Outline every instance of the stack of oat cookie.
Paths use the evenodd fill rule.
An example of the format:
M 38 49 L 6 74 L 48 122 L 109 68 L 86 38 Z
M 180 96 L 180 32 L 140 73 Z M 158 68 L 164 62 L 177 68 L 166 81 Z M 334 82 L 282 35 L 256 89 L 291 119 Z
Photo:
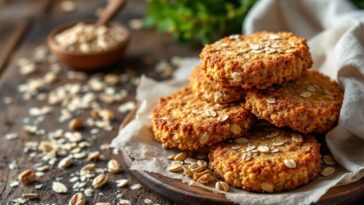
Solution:
M 316 71 L 311 70 L 312 60 L 309 50 L 305 40 L 290 33 L 284 32 L 277 33 L 262 32 L 249 35 L 235 35 L 227 37 L 204 47 L 200 55 L 202 64 L 194 69 L 190 77 L 190 85 L 166 97 L 161 98 L 153 112 L 152 122 L 155 139 L 159 141 L 167 148 L 174 148 L 194 151 L 209 147 L 209 165 L 216 175 L 232 186 L 255 192 L 278 192 L 292 189 L 307 183 L 318 175 L 321 164 L 320 145 L 310 133 L 325 133 L 334 127 L 337 122 L 343 98 L 343 92 L 338 84 Z M 272 126 L 259 129 L 250 129 L 257 122 L 256 118 L 268 121 Z

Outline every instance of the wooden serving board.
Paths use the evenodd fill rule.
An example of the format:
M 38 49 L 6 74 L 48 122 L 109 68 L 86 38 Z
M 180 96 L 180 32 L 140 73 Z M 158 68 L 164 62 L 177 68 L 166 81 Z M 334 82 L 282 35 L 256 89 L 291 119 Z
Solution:
M 208 190 L 186 184 L 176 179 L 169 178 L 159 174 L 132 170 L 128 171 L 137 178 L 143 184 L 159 194 L 171 200 L 182 204 L 199 205 L 204 204 L 209 205 L 234 204 L 227 199 L 224 195 L 215 193 Z M 336 205 L 351 204 L 359 200 L 363 200 L 364 192 L 364 178 L 358 181 L 350 184 L 335 187 L 329 190 L 316 204 L 323 205 Z M 122 162 L 124 166 L 129 168 L 134 160 L 122 152 Z M 119 128 L 122 128 L 128 124 L 135 116 L 135 110 L 127 115 Z

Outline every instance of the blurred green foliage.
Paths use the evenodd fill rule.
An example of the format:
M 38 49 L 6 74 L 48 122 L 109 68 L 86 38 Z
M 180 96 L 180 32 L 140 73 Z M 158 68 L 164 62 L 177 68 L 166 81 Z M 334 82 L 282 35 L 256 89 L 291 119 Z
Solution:
M 235 33 L 241 33 L 242 25 L 242 21 L 247 13 L 257 0 L 147 0 L 148 4 L 147 16 L 144 23 L 148 27 L 155 27 L 162 32 L 169 32 L 178 40 L 182 42 L 198 42 L 203 44 L 206 43 L 211 42 L 225 35 Z
M 363 9 L 364 9 L 364 0 L 351 0 L 352 2 L 353 4 L 354 2 L 354 6 L 355 4 L 358 8 Z
M 175 38 L 181 42 L 195 42 L 203 44 L 211 42 L 228 34 L 241 33 L 242 29 L 242 23 L 246 15 L 250 9 L 258 0 L 147 0 L 148 6 L 147 15 L 144 24 L 147 27 L 155 27 L 158 31 L 171 33 Z M 364 0 L 351 0 L 356 6 L 363 9 L 364 7 Z

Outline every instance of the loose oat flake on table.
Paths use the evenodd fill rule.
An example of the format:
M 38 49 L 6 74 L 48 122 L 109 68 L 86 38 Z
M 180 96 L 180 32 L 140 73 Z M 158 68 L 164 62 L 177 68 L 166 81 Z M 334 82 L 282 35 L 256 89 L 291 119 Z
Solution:
M 117 109 L 109 110 L 112 104 L 117 103 L 124 106 L 119 113 L 124 113 L 130 110 L 134 103 L 132 99 L 127 99 L 130 91 L 138 80 L 138 76 L 132 71 L 128 69 L 119 74 L 113 73 L 106 74 L 102 73 L 89 74 L 61 69 L 61 65 L 51 56 L 45 46 L 41 45 L 34 49 L 34 57 L 22 57 L 16 60 L 19 74 L 25 79 L 17 88 L 21 100 L 30 105 L 22 120 L 20 130 L 13 130 L 4 136 L 10 143 L 25 139 L 23 136 L 27 136 L 26 140 L 20 148 L 33 164 L 26 167 L 15 159 L 9 161 L 9 169 L 14 170 L 18 175 L 14 176 L 9 180 L 8 185 L 11 189 L 17 189 L 23 193 L 10 200 L 15 204 L 22 204 L 31 200 L 36 199 L 43 203 L 44 197 L 41 192 L 44 188 L 51 189 L 53 195 L 64 194 L 70 199 L 74 193 L 82 193 L 88 198 L 105 191 L 103 184 L 106 180 L 97 180 L 96 187 L 101 188 L 97 191 L 92 186 L 92 181 L 99 175 L 104 174 L 108 169 L 107 164 L 103 163 L 113 159 L 112 155 L 119 155 L 118 149 L 111 149 L 108 155 L 109 148 L 108 144 L 99 145 L 96 144 L 100 136 L 106 132 L 117 129 L 118 125 L 115 120 Z M 108 182 L 114 186 L 125 187 L 128 181 L 117 181 L 118 175 L 122 170 L 119 164 L 112 161 L 109 170 L 116 177 L 116 181 Z M 51 129 L 44 126 L 48 118 L 54 115 L 59 128 Z M 9 107 L 15 99 L 5 97 L 3 102 Z M 60 75 L 62 74 L 68 83 L 60 82 Z M 32 74 L 34 73 L 45 73 L 42 77 Z M 128 85 L 126 89 L 119 89 L 121 85 Z M 40 102 L 43 106 L 30 106 Z M 24 192 L 29 188 L 35 188 L 30 192 Z M 55 176 L 49 179 L 50 174 L 54 172 Z M 46 67 L 45 72 L 42 67 Z M 70 174 L 64 175 L 65 172 Z

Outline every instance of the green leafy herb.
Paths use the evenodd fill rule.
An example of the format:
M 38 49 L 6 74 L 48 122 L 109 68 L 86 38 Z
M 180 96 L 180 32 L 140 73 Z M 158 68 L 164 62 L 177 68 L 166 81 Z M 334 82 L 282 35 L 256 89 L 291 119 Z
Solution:
M 241 33 L 243 21 L 246 15 L 251 8 L 258 0 L 147 0 L 148 6 L 147 15 L 144 24 L 148 27 L 155 27 L 158 31 L 171 33 L 176 39 L 182 42 L 198 42 L 202 44 L 208 43 L 229 34 L 237 33 Z M 364 9 L 364 0 L 350 0 L 359 8 Z
M 170 32 L 178 40 L 182 42 L 199 42 L 203 44 L 211 42 L 225 35 L 236 33 L 241 33 L 243 20 L 247 13 L 257 0 L 147 0 L 148 4 L 147 16 L 145 20 L 145 25 L 149 27 L 155 27 L 162 32 Z

